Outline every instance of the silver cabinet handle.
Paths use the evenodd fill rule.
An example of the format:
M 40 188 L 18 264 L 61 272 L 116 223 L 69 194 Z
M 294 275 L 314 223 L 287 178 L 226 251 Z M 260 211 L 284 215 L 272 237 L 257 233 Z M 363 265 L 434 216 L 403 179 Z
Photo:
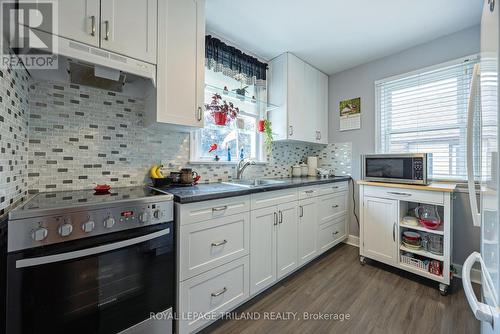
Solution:
M 203 108 L 199 107 L 197 109 L 197 120 L 200 121 L 202 120 L 202 109 Z
M 334 236 L 338 234 L 340 232 L 336 231 L 332 233 Z
M 400 196 L 410 196 L 412 195 L 408 193 L 398 192 L 388 192 L 386 193 Z
M 321 131 L 318 131 L 319 138 L 317 139 L 321 140 Z
M 293 134 L 293 126 L 289 126 L 289 135 L 292 136 Z
M 332 189 L 338 189 L 340 187 L 336 186 L 333 186 Z
M 283 215 L 282 211 L 279 211 L 279 224 L 283 223 Z
M 93 36 L 95 36 L 96 32 L 96 19 L 95 15 L 91 15 L 93 16 L 90 16 L 91 22 L 91 31 L 90 35 Z
M 218 212 L 223 211 L 227 209 L 227 205 L 223 205 L 225 206 L 215 207 L 213 207 L 212 210 L 212 212 Z
M 212 298 L 213 297 L 216 297 L 221 295 L 225 293 L 227 290 L 227 289 L 225 286 L 223 289 L 217 292 L 215 292 L 211 293 Z
M 314 193 L 314 190 L 309 190 L 305 191 L 305 193 L 309 194 Z
M 340 206 L 338 205 L 333 205 L 332 208 L 338 208 Z
M 227 243 L 227 241 L 225 238 L 223 241 L 211 243 L 211 245 L 212 247 L 216 247 L 221 246 Z
M 300 214 L 299 217 L 303 217 L 304 213 L 303 206 L 299 206 L 300 210 Z
M 275 222 L 272 224 L 276 226 L 278 222 L 278 216 L 276 212 L 273 212 L 274 218 L 273 218 L 274 220 L 273 221 Z
M 396 241 L 395 234 L 396 234 L 395 231 L 396 227 L 396 223 L 394 221 L 393 226 L 393 241 L 395 242 Z
M 105 29 L 105 36 L 104 38 L 107 42 L 109 39 L 109 21 L 107 20 L 104 21 Z

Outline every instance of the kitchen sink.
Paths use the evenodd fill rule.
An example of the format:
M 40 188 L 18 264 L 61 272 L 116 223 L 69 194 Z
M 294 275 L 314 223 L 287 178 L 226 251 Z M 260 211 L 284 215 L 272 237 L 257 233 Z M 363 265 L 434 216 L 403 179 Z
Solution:
M 247 188 L 255 187 L 264 186 L 276 185 L 285 183 L 285 181 L 284 180 L 262 179 L 246 179 L 242 180 L 237 180 L 226 182 L 222 182 L 225 184 L 239 186 Z

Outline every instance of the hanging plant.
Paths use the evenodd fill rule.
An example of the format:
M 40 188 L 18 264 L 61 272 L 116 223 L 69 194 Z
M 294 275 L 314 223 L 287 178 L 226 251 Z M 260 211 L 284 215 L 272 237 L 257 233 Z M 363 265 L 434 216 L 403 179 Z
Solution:
M 237 116 L 239 112 L 239 108 L 235 107 L 232 102 L 228 102 L 222 99 L 220 95 L 216 93 L 212 96 L 212 100 L 210 104 L 205 105 L 206 110 L 210 111 L 211 115 L 214 117 L 214 121 L 216 125 L 222 125 L 222 126 L 226 125 L 228 120 L 234 120 Z
M 273 137 L 272 133 L 271 122 L 268 120 L 264 120 L 264 129 L 263 134 L 264 138 L 264 142 L 267 154 L 269 154 L 269 156 L 272 152 L 272 147 Z

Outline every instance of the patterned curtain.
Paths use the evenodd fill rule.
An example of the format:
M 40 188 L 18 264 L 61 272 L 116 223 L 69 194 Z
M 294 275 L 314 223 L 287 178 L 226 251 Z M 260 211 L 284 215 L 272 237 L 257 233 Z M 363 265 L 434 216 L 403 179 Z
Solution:
M 209 35 L 207 35 L 205 41 L 205 63 L 206 67 L 217 72 L 221 72 L 226 75 L 244 83 L 248 85 L 265 86 L 266 84 L 266 71 L 268 67 L 266 63 L 260 62 L 258 59 L 248 55 L 237 49 L 224 43 L 220 40 Z

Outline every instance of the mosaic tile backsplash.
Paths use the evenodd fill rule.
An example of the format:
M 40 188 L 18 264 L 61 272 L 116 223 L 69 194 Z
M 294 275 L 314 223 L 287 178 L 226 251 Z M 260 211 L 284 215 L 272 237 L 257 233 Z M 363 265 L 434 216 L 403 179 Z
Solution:
M 28 84 L 26 77 L 17 78 L 13 71 L 0 78 L 0 97 L 3 101 L 0 120 L 9 118 L 8 122 L 0 122 L 0 126 L 4 126 L 12 140 L 6 141 L 2 136 L 2 150 L 10 148 L 15 157 L 11 162 L 2 154 L 0 175 L 3 184 L 10 176 L 11 187 L 2 187 L 1 199 L 7 202 L 14 201 L 28 191 L 30 193 L 91 188 L 94 183 L 109 183 L 114 187 L 138 185 L 148 181 L 147 174 L 151 164 L 160 162 L 173 171 L 185 166 L 192 167 L 202 176 L 203 182 L 214 182 L 230 180 L 236 173 L 234 165 L 220 164 L 189 165 L 189 134 L 172 131 L 161 125 L 144 127 L 144 101 L 140 98 L 126 96 L 98 89 L 65 83 L 42 81 L 32 81 Z M 350 144 L 333 144 L 326 146 L 311 145 L 299 143 L 273 143 L 273 154 L 268 157 L 268 163 L 249 167 L 245 173 L 246 177 L 290 177 L 290 166 L 304 160 L 308 155 L 318 155 L 320 164 L 334 170 L 337 175 L 350 174 Z M 6 108 L 13 98 L 11 114 Z M 11 92 L 7 93 L 7 87 L 11 87 Z M 17 143 L 12 142 L 16 136 Z M 12 171 L 5 173 L 6 168 Z
M 0 217 L 6 213 L 12 205 L 14 205 L 26 195 L 27 188 L 26 161 L 28 150 L 27 140 L 28 136 L 27 122 L 28 112 L 28 74 L 23 70 L 15 70 L 8 68 L 0 68 Z

